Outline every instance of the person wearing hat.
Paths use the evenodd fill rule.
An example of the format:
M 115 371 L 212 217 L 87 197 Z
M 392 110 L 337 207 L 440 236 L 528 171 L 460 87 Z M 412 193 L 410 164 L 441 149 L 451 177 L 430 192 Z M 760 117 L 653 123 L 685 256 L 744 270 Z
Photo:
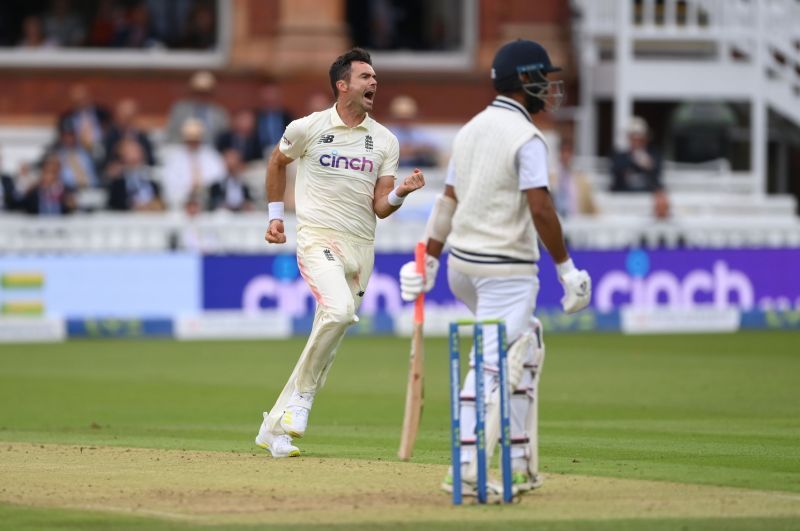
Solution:
M 181 128 L 188 118 L 198 119 L 204 127 L 203 143 L 212 143 L 217 136 L 228 128 L 229 118 L 226 110 L 214 102 L 214 91 L 216 84 L 216 77 L 210 71 L 198 71 L 191 76 L 189 83 L 189 94 L 187 98 L 175 102 L 170 110 L 166 134 L 167 142 L 176 143 L 182 140 Z
M 399 166 L 404 167 L 429 167 L 438 165 L 439 151 L 435 139 L 418 128 L 415 122 L 418 117 L 418 105 L 412 97 L 404 95 L 394 97 L 390 104 L 390 122 L 388 126 L 398 139 L 400 146 L 400 153 Z
M 630 120 L 626 130 L 628 142 L 628 150 L 616 152 L 612 158 L 612 181 L 610 189 L 613 192 L 630 192 L 653 193 L 653 215 L 657 218 L 661 219 L 669 216 L 669 201 L 661 179 L 662 161 L 661 157 L 653 146 L 648 145 L 649 137 L 649 128 L 647 122 L 639 116 L 633 116 Z
M 212 184 L 218 182 L 224 176 L 225 168 L 220 154 L 211 146 L 203 142 L 205 135 L 203 122 L 194 118 L 189 118 L 184 123 L 181 129 L 183 143 L 170 153 L 166 160 L 163 175 L 164 197 L 168 206 L 174 210 L 181 210 L 191 197 L 204 194 L 206 189 Z
M 449 243 L 447 280 L 454 295 L 465 304 L 476 319 L 504 319 L 507 329 L 509 386 L 516 391 L 511 400 L 512 469 L 514 490 L 527 491 L 543 484 L 538 467 L 537 389 L 544 357 L 541 323 L 534 316 L 539 286 L 538 274 L 539 240 L 553 258 L 565 294 L 561 301 L 565 313 L 578 312 L 591 302 L 591 280 L 587 272 L 576 267 L 569 256 L 548 186 L 547 146 L 543 135 L 532 120 L 538 112 L 557 109 L 563 95 L 561 81 L 550 81 L 547 76 L 561 69 L 553 66 L 544 47 L 530 40 L 517 40 L 500 47 L 493 60 L 491 77 L 497 96 L 456 134 L 445 180 L 445 191 L 438 196 L 429 218 L 424 239 L 427 246 L 425 276 L 417 274 L 414 262 L 407 263 L 400 270 L 401 297 L 408 302 L 433 288 L 444 243 Z M 476 494 L 475 371 L 468 372 L 460 394 L 460 413 L 462 492 L 466 495 Z M 488 419 L 499 418 L 498 381 L 497 329 L 489 326 L 484 330 L 484 385 L 487 410 L 487 458 L 498 439 L 499 424 Z M 442 487 L 452 492 L 452 475 L 446 477 Z M 499 495 L 501 487 L 489 484 L 492 492 Z M 496 431 L 493 438 L 489 427 L 493 425 Z

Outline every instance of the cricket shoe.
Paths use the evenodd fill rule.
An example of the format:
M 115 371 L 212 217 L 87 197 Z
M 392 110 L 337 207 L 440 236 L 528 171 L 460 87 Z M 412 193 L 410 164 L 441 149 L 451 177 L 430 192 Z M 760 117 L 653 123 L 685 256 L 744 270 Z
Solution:
M 527 472 L 517 471 L 512 473 L 512 486 L 520 493 L 528 492 L 540 488 L 543 484 L 543 478 L 540 473 L 532 475 Z
M 267 424 L 268 412 L 263 412 L 264 419 L 260 427 L 259 432 L 255 440 L 256 445 L 269 451 L 274 458 L 295 457 L 300 455 L 300 450 L 296 446 L 292 445 L 292 441 L 290 436 L 285 434 L 274 434 L 268 429 Z
M 290 402 L 291 405 L 287 406 L 280 420 L 280 425 L 286 433 L 295 438 L 302 438 L 307 427 L 308 421 L 308 417 L 313 400 L 313 396 L 307 394 L 295 392 Z
M 490 503 L 501 503 L 503 499 L 503 488 L 502 484 L 492 481 L 487 481 L 486 489 L 487 493 L 487 501 Z M 478 493 L 477 484 L 473 482 L 462 479 L 462 486 L 461 491 L 463 497 L 477 498 Z M 452 494 L 453 488 L 452 468 L 450 468 L 441 485 L 442 490 Z M 519 493 L 517 488 L 512 482 L 512 497 L 516 497 Z M 466 464 L 461 466 L 466 469 Z M 462 472 L 462 478 L 464 477 Z

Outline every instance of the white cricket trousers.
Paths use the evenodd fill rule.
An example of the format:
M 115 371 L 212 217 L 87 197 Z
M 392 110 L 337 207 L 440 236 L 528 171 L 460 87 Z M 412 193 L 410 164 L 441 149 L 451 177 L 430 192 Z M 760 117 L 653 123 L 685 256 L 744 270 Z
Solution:
M 333 230 L 300 228 L 297 234 L 297 258 L 299 269 L 317 303 L 312 329 L 304 349 L 290 377 L 269 414 L 268 427 L 273 433 L 282 434 L 280 419 L 295 393 L 308 393 L 313 397 L 323 386 L 339 345 L 349 326 L 356 321 L 355 314 L 359 307 L 374 265 L 374 244 L 355 237 L 348 236 Z
M 534 325 L 532 320 L 539 288 L 538 276 L 495 277 L 468 275 L 448 267 L 448 280 L 452 293 L 467 306 L 476 319 L 504 319 L 506 326 L 507 344 L 511 344 Z M 465 379 L 461 394 L 462 401 L 460 430 L 462 435 L 462 443 L 467 443 L 462 449 L 462 462 L 469 462 L 474 454 L 475 428 L 475 403 L 468 400 L 475 397 L 474 348 L 470 353 L 470 370 Z M 484 329 L 484 387 L 486 400 L 498 382 L 498 339 L 496 326 L 486 325 Z M 511 401 L 511 435 L 513 440 L 525 436 L 525 421 L 530 403 L 527 397 L 518 398 L 514 396 Z M 512 458 L 524 457 L 525 451 L 522 446 L 516 445 L 512 449 Z M 519 388 L 524 388 L 531 383 L 531 374 L 526 370 Z

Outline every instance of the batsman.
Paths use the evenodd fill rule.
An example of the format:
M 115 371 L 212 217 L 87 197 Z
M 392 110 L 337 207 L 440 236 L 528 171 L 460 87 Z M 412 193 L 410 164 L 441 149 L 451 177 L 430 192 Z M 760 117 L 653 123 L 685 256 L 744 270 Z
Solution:
M 449 244 L 447 280 L 454 295 L 467 306 L 476 319 L 504 319 L 508 335 L 509 385 L 514 390 L 511 402 L 513 485 L 520 492 L 536 488 L 543 483 L 538 467 L 537 392 L 545 354 L 541 323 L 534 316 L 538 291 L 539 239 L 553 258 L 564 293 L 561 303 L 567 314 L 586 308 L 591 299 L 591 280 L 587 271 L 578 269 L 568 255 L 562 231 L 548 188 L 547 148 L 544 137 L 532 120 L 540 111 L 557 109 L 563 97 L 562 81 L 548 81 L 548 75 L 561 69 L 552 65 L 545 48 L 531 40 L 516 40 L 501 47 L 494 57 L 491 74 L 497 97 L 481 112 L 475 116 L 456 134 L 443 192 L 437 197 L 425 230 L 426 254 L 424 275 L 417 272 L 413 261 L 400 268 L 401 296 L 409 302 L 433 287 L 445 241 Z M 463 493 L 473 493 L 476 479 L 475 438 L 475 369 L 469 370 L 460 393 Z M 496 327 L 486 327 L 484 339 L 487 443 L 488 456 L 497 444 L 499 427 L 498 357 Z M 452 480 L 448 474 L 442 487 L 451 492 Z M 470 367 L 475 367 L 471 352 Z

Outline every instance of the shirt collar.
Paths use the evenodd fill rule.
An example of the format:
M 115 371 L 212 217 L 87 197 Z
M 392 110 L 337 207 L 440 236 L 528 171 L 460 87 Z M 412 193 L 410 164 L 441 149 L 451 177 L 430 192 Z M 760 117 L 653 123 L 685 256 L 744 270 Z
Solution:
M 330 114 L 331 122 L 334 127 L 342 127 L 349 128 L 342 120 L 336 108 L 337 104 L 335 102 L 330 110 Z M 368 123 L 371 119 L 369 115 L 370 114 L 366 114 L 364 119 L 361 123 L 354 127 L 355 128 L 369 129 Z
M 513 99 L 502 95 L 498 95 L 493 101 L 490 105 L 491 106 L 503 108 L 510 110 L 517 110 L 523 114 L 527 121 L 532 122 L 530 115 L 528 112 L 520 103 Z

